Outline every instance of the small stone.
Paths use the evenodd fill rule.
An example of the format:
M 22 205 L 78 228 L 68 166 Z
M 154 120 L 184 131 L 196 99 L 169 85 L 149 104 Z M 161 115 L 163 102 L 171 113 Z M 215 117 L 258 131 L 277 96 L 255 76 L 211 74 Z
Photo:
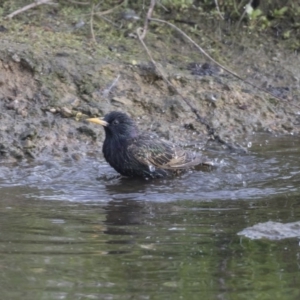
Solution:
M 90 107 L 89 109 L 89 113 L 92 115 L 96 115 L 94 116 L 99 115 L 99 109 L 94 107 Z
M 21 110 L 16 111 L 18 112 L 18 115 L 19 113 L 22 117 L 26 118 L 28 115 L 28 111 L 25 109 Z
M 285 122 L 287 123 L 282 124 L 282 128 L 288 131 L 292 131 L 294 127 L 293 126 L 290 122 Z
M 16 54 L 15 53 L 12 57 L 12 60 L 19 63 L 21 61 L 20 57 Z
M 13 148 L 10 152 L 10 155 L 15 158 L 19 160 L 23 158 L 23 154 L 20 150 L 14 149 Z
M 81 160 L 81 155 L 77 153 L 73 153 L 71 156 L 73 160 L 77 161 Z
M 6 108 L 8 109 L 17 110 L 25 107 L 26 106 L 22 105 L 22 102 L 24 102 L 17 99 L 16 99 L 12 101 L 7 104 L 6 103 Z
M 131 106 L 132 104 L 132 100 L 129 99 L 125 97 L 116 97 L 112 98 L 111 102 L 116 106 L 120 106 L 120 103 L 122 106 L 122 104 L 126 106 Z
M 27 139 L 25 140 L 24 140 L 22 144 L 24 149 L 28 149 L 33 148 L 35 147 L 32 141 L 28 139 Z
M 78 121 L 82 119 L 83 114 L 81 112 L 77 112 L 75 116 L 75 120 Z
M 205 93 L 204 95 L 204 99 L 211 104 L 213 104 L 214 107 L 216 107 L 216 103 L 218 99 L 218 95 L 211 93 Z
M 73 115 L 72 110 L 66 107 L 62 107 L 60 112 L 62 116 L 68 118 L 72 116 Z
M 80 103 L 80 99 L 77 97 L 72 100 L 74 101 L 71 101 L 70 105 L 73 107 L 78 107 Z
M 76 23 L 74 27 L 74 29 L 79 29 L 85 25 L 85 22 L 82 20 L 78 20 L 80 21 Z
M 21 140 L 32 139 L 36 136 L 37 132 L 33 129 L 29 129 L 20 134 L 20 138 Z
M 133 9 L 126 9 L 125 11 L 121 12 L 120 17 L 120 19 L 123 19 L 128 21 L 139 20 L 140 18 Z

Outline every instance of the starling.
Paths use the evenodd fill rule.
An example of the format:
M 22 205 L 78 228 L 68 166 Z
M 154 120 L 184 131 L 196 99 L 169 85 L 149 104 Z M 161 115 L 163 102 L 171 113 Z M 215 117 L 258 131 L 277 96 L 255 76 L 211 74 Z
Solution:
M 103 146 L 103 153 L 106 160 L 117 172 L 124 176 L 133 177 L 158 178 L 180 173 L 189 168 L 199 165 L 211 165 L 211 163 L 205 161 L 196 153 L 187 151 L 168 141 L 158 138 L 156 134 L 144 133 L 140 133 L 134 121 L 125 113 L 113 111 L 105 115 L 103 119 L 93 118 L 87 119 L 87 121 L 102 125 L 104 128 L 106 137 Z

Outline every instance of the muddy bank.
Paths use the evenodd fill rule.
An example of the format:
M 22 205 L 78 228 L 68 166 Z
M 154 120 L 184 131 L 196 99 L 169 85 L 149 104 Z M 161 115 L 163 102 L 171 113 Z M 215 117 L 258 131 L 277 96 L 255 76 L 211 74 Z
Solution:
M 27 25 L 22 23 L 15 30 L 16 21 L 5 24 L 6 31 L 0 32 L 1 41 L 0 50 L 0 128 L 0 154 L 2 161 L 12 161 L 26 159 L 78 160 L 87 155 L 100 153 L 104 136 L 103 130 L 85 122 L 85 118 L 92 116 L 100 116 L 112 110 L 119 110 L 127 112 L 137 120 L 142 129 L 151 130 L 168 139 L 175 140 L 179 143 L 201 149 L 211 137 L 206 126 L 197 121 L 195 115 L 187 104 L 167 86 L 151 65 L 138 40 L 127 35 L 103 40 L 93 46 L 86 37 L 80 36 L 75 32 L 49 32 L 42 26 Z M 283 99 L 281 101 L 250 86 L 217 69 L 207 72 L 210 66 L 204 58 L 180 36 L 171 32 L 163 32 L 169 35 L 164 41 L 160 33 L 149 33 L 146 40 L 156 60 L 162 65 L 168 78 L 198 111 L 214 130 L 224 141 L 231 142 L 239 141 L 245 147 L 247 143 L 247 136 L 257 132 L 268 132 L 272 134 L 300 134 L 299 58 L 281 46 L 276 45 L 275 40 L 259 37 L 255 42 L 242 36 L 241 45 L 237 47 L 237 36 L 222 35 L 214 49 L 223 63 L 254 83 L 267 89 Z M 204 47 L 212 45 L 208 35 L 197 40 Z M 246 41 L 251 41 L 252 47 L 245 47 Z M 114 87 L 109 88 L 118 79 Z

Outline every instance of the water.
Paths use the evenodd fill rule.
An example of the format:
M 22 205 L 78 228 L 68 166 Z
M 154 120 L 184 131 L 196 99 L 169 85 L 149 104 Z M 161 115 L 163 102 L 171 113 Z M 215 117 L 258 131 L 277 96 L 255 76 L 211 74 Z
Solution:
M 265 136 L 260 138 L 253 137 L 249 155 L 241 155 L 216 151 L 209 154 L 220 166 L 211 172 L 193 172 L 174 179 L 152 180 L 121 179 L 106 163 L 91 158 L 81 162 L 62 165 L 54 162 L 0 166 L 1 199 L 0 204 L 0 287 L 2 299 L 46 299 L 250 299 L 300 299 L 300 237 L 276 240 L 264 238 L 255 240 L 237 233 L 259 223 L 265 224 L 269 221 L 280 223 L 300 222 L 300 139 L 295 137 L 284 137 L 273 139 Z M 276 230 L 268 222 L 267 233 L 276 237 Z

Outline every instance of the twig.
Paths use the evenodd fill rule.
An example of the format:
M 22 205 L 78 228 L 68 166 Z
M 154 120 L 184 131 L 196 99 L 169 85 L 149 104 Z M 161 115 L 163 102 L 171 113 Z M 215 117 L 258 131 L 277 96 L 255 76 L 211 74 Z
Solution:
M 236 26 L 238 29 L 240 26 L 240 24 L 244 17 L 247 12 L 247 7 L 250 6 L 251 6 L 251 5 L 253 1 L 254 0 L 250 0 L 248 3 L 248 4 L 245 5 L 245 7 L 244 11 L 239 20 Z
M 207 121 L 201 116 L 199 112 L 178 90 L 167 78 L 164 74 L 164 73 L 158 66 L 152 56 L 150 51 L 144 42 L 142 38 L 142 28 L 138 28 L 137 33 L 139 40 L 143 46 L 147 53 L 151 61 L 163 79 L 168 85 L 170 87 L 172 87 L 173 91 L 175 91 L 190 108 L 192 112 L 196 115 L 197 119 L 201 124 L 205 125 L 208 131 L 208 134 L 212 136 L 216 141 L 232 150 L 242 152 L 246 152 L 246 151 L 242 146 L 238 145 L 236 146 L 232 144 L 228 143 L 222 139 L 219 135 L 215 133 L 215 129 L 211 127 Z
M 161 2 L 162 1 L 158 1 L 158 3 L 156 3 L 166 11 L 164 12 L 169 12 L 169 9 L 166 8 Z
M 86 6 L 90 5 L 90 2 L 81 2 L 70 0 L 66 0 L 69 2 L 76 5 Z
M 51 1 L 53 0 L 36 0 L 35 2 L 23 7 L 23 8 L 17 10 L 5 17 L 5 19 L 11 19 L 15 16 L 25 11 L 40 5 L 45 4 L 58 4 Z
M 214 0 L 215 2 L 216 8 L 219 15 L 222 20 L 224 20 L 224 19 L 220 11 L 218 3 L 218 0 Z
M 152 15 L 156 2 L 156 0 L 151 0 L 151 2 L 148 10 L 147 15 L 145 19 L 144 27 L 143 28 L 143 32 L 140 37 L 142 38 L 140 39 L 144 39 L 146 35 L 148 27 L 149 21 L 150 20 L 151 20 Z
M 257 86 L 249 81 L 245 79 L 244 79 L 232 71 L 222 65 L 215 60 L 207 53 L 193 40 L 186 34 L 183 31 L 173 24 L 169 22 L 159 19 L 152 18 L 149 20 L 166 24 L 175 29 L 179 32 L 187 39 L 205 56 L 210 60 L 213 62 L 222 69 L 230 74 L 236 78 L 243 81 L 244 82 L 261 91 L 281 101 L 288 102 L 288 101 L 284 99 L 273 94 L 267 90 L 263 88 Z M 294 104 L 290 103 L 289 104 L 291 105 L 299 109 L 300 109 L 300 107 Z
M 101 16 L 112 13 L 113 11 L 123 5 L 124 0 L 122 0 L 120 3 L 112 8 L 105 11 L 99 12 L 95 12 L 94 14 L 100 17 Z
M 140 28 L 138 28 L 137 30 L 137 34 L 140 41 L 147 53 L 151 61 L 159 73 L 167 84 L 174 89 L 177 93 L 186 103 L 196 115 L 197 117 L 198 118 L 202 120 L 201 122 L 207 126 L 209 126 L 209 124 L 200 116 L 198 112 L 187 100 L 176 88 L 167 78 L 164 74 L 164 72 L 160 69 L 155 61 L 152 56 L 150 51 L 144 42 L 142 38 L 142 33 L 140 32 L 144 29 Z
M 95 15 L 96 16 L 112 25 L 113 26 L 117 28 L 121 28 L 119 27 L 121 26 L 113 22 L 107 18 L 103 16 L 99 16 Z
M 96 41 L 93 27 L 94 11 L 94 2 L 92 1 L 91 13 L 90 20 L 90 28 L 92 40 L 96 45 Z
M 120 73 L 114 80 L 110 86 L 102 92 L 102 95 L 105 97 L 107 97 L 113 88 L 117 83 L 120 77 Z
M 116 27 L 120 27 L 116 24 L 103 16 L 111 13 L 116 9 L 123 5 L 123 2 L 126 0 L 121 0 L 120 3 L 112 8 L 105 11 L 96 12 L 94 6 L 93 12 L 94 10 L 93 15 L 102 19 L 114 26 Z

